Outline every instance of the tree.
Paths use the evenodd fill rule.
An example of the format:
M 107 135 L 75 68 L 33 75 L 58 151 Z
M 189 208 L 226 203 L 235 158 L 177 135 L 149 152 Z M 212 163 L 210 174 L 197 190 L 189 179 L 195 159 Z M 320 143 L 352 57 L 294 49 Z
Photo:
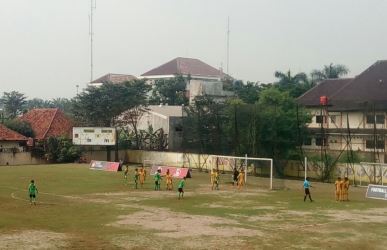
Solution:
M 290 70 L 285 73 L 278 71 L 275 72 L 275 77 L 279 80 L 276 84 L 282 92 L 283 91 L 288 91 L 291 97 L 298 97 L 312 87 L 312 85 L 309 81 L 307 75 L 304 73 L 298 73 L 294 76 L 292 75 Z
M 224 133 L 226 123 L 225 104 L 217 102 L 211 97 L 205 95 L 196 97 L 193 105 L 186 107 L 185 111 L 187 115 L 183 121 L 183 128 L 185 132 L 183 135 L 183 143 L 185 143 L 187 149 L 195 151 L 199 151 L 199 153 L 215 153 L 222 154 L 226 153 L 225 151 L 228 147 L 227 139 Z
M 129 127 L 130 131 L 132 131 L 134 135 L 134 140 L 136 144 L 136 149 L 140 149 L 141 143 L 141 137 L 140 132 L 138 128 L 138 123 L 139 121 L 142 117 L 144 113 L 147 110 L 146 107 L 140 106 L 138 106 L 131 109 L 124 111 L 120 116 L 119 121 L 118 121 L 121 127 L 125 127 L 127 124 Z M 128 131 L 124 130 L 123 132 L 126 132 L 128 138 L 129 134 L 129 129 Z
M 156 80 L 152 94 L 151 98 L 150 103 L 154 104 L 158 104 L 163 103 L 171 105 L 177 105 L 188 104 L 188 99 L 185 94 L 186 92 L 187 79 L 180 75 L 173 78 L 167 79 L 162 79 Z
M 258 136 L 259 154 L 264 156 L 273 157 L 279 167 L 278 160 L 283 159 L 287 159 L 292 152 L 296 150 L 300 140 L 299 136 L 306 133 L 306 123 L 310 121 L 310 118 L 307 112 L 301 109 L 298 109 L 294 98 L 290 97 L 288 92 L 280 92 L 277 88 L 273 87 L 262 92 L 257 109 L 260 110 L 258 118 L 259 133 L 256 135 Z M 300 130 L 300 133 L 295 132 Z M 277 170 L 281 170 L 278 167 Z
M 73 162 L 79 160 L 80 156 L 81 156 L 81 152 L 79 148 L 71 143 L 71 140 L 61 137 L 49 137 L 47 141 L 45 142 L 46 156 L 47 159 L 52 162 L 64 163 L 67 162 Z
M 29 110 L 37 108 L 51 108 L 52 106 L 51 102 L 46 100 L 44 100 L 40 98 L 32 98 L 34 99 L 27 100 L 26 105 L 26 109 Z
M 344 76 L 348 74 L 349 73 L 349 69 L 344 65 L 340 64 L 334 64 L 332 63 L 328 65 L 324 65 L 324 68 L 321 70 L 313 70 L 311 74 L 311 76 L 314 82 L 319 82 L 323 80 L 330 79 L 336 79 Z
M 141 80 L 135 80 L 121 84 L 104 84 L 100 87 L 89 87 L 83 92 L 78 95 L 74 100 L 72 112 L 77 120 L 84 125 L 95 126 L 115 126 L 117 123 L 117 119 L 122 112 L 140 106 L 147 105 L 147 100 L 146 95 L 149 90 L 149 86 L 145 84 L 145 81 Z
M 11 91 L 13 92 L 4 92 L 4 94 L 1 100 L 5 113 L 8 118 L 12 119 L 16 117 L 21 114 L 25 108 L 26 102 L 26 96 L 23 94 L 16 91 Z
M 5 121 L 4 125 L 10 129 L 19 133 L 27 137 L 34 137 L 34 133 L 30 123 L 29 123 L 25 121 L 21 121 L 17 119 L 15 119 L 11 120 Z
M 224 83 L 224 89 L 226 90 L 233 91 L 237 97 L 245 103 L 250 104 L 252 104 L 258 101 L 259 93 L 261 90 L 261 88 L 259 84 L 255 82 L 247 82 L 246 85 L 243 81 L 239 80 L 235 81 L 226 80 L 222 83 Z

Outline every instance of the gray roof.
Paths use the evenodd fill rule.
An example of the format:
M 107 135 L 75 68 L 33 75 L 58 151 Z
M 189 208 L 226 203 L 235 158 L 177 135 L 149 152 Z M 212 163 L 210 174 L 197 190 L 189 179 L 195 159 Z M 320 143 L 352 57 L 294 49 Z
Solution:
M 315 106 L 319 106 L 319 100 L 320 96 L 328 96 L 328 101 L 329 109 L 334 110 L 350 110 L 379 109 L 387 109 L 387 60 L 381 60 L 383 61 L 378 61 L 356 77 L 351 79 L 339 79 L 327 80 L 322 82 L 298 98 L 298 102 L 303 105 L 312 107 Z
M 121 74 L 117 74 L 109 73 L 91 82 L 92 83 L 111 83 L 116 84 L 121 83 L 132 80 L 137 79 L 135 76 L 131 75 Z
M 214 77 L 221 78 L 225 76 L 223 72 L 209 65 L 198 59 L 178 57 L 141 75 L 145 77 L 149 76 L 180 75 L 187 75 L 205 77 Z

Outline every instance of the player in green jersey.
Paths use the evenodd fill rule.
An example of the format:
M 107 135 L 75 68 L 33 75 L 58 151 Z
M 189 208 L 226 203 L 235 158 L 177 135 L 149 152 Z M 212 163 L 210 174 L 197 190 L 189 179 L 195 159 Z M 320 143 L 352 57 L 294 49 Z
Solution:
M 161 173 L 161 169 L 158 169 L 155 174 L 154 176 L 155 186 L 155 190 L 156 190 L 160 191 L 161 183 L 161 178 L 162 180 Z
M 185 177 L 181 180 L 180 181 L 178 185 L 179 198 L 178 198 L 179 200 L 183 198 L 184 194 L 184 190 L 182 189 L 184 189 L 186 177 Z
M 34 180 L 31 180 L 31 181 L 29 185 L 28 190 L 30 201 L 31 206 L 32 204 L 36 205 L 36 196 L 38 192 L 38 190 L 34 182 Z

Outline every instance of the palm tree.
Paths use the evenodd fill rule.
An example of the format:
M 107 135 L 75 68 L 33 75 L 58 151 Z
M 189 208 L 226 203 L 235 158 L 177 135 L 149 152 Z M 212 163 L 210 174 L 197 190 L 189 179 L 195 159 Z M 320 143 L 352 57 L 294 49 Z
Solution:
M 294 97 L 298 97 L 299 96 L 308 90 L 312 87 L 312 84 L 310 83 L 306 74 L 301 72 L 293 76 L 290 70 L 289 70 L 285 73 L 278 71 L 276 71 L 274 75 L 278 80 L 277 84 L 280 90 L 289 92 L 290 96 Z
M 293 76 L 292 75 L 290 70 L 289 70 L 285 73 L 278 71 L 275 72 L 275 77 L 279 79 L 278 84 L 283 87 L 293 85 L 302 84 L 308 82 L 307 75 L 304 73 L 299 73 Z
M 322 70 L 313 70 L 311 74 L 312 78 L 314 82 L 319 82 L 323 80 L 330 79 L 336 79 L 346 75 L 349 73 L 349 69 L 344 65 L 340 64 L 336 64 L 330 63 L 332 64 L 327 65 L 326 64 Z

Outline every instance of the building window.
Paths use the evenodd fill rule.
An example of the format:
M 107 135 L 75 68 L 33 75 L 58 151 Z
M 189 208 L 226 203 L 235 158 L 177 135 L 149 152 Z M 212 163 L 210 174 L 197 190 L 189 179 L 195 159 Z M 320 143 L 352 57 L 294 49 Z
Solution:
M 316 140 L 316 146 L 322 146 L 326 145 L 326 139 L 320 138 L 322 137 L 317 137 Z
M 373 124 L 375 122 L 377 124 L 385 124 L 385 115 L 368 115 L 367 114 L 366 119 L 367 124 Z
M 375 148 L 375 143 L 374 139 L 369 139 L 371 140 L 366 140 L 366 148 L 369 149 L 383 149 L 385 148 L 385 144 L 384 140 L 377 140 L 376 142 L 376 146 Z

